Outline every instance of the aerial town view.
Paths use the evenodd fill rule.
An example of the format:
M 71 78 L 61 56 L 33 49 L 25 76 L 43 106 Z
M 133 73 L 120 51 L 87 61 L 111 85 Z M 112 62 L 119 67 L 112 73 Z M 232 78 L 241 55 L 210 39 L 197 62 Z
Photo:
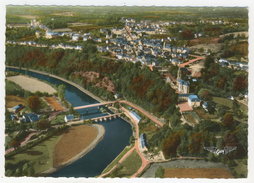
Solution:
M 7 5 L 6 9 L 5 46 L 5 150 L 4 159 L 5 177 L 47 177 L 142 178 L 218 178 L 229 179 L 248 178 L 248 75 L 249 71 L 248 40 L 248 7 L 199 7 L 141 6 L 35 6 L 25 5 L 21 6 Z

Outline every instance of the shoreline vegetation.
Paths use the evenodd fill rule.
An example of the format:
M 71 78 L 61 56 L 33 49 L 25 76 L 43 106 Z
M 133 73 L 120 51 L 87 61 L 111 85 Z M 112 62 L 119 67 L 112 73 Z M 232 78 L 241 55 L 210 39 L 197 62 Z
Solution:
M 84 93 L 96 100 L 100 102 L 101 103 L 105 101 L 101 99 L 90 92 L 79 85 L 71 81 L 55 75 L 42 71 L 32 70 L 34 69 L 29 69 L 29 71 L 30 71 L 44 75 L 52 77 L 58 79 L 67 83 L 77 88 Z M 4 66 L 7 68 L 20 69 L 19 67 L 11 66 Z M 26 70 L 26 68 L 21 68 L 22 70 Z
M 71 164 L 80 159 L 93 149 L 103 138 L 105 134 L 105 129 L 102 125 L 96 124 L 94 124 L 90 126 L 92 126 L 96 127 L 98 129 L 98 133 L 95 139 L 82 151 L 73 157 L 69 160 L 61 164 L 56 167 L 53 167 L 47 170 L 36 175 L 33 176 L 36 177 L 45 177 L 67 166 Z M 61 139 L 62 138 L 58 139 L 61 140 Z
M 89 152 L 103 139 L 105 132 L 105 130 L 103 126 L 98 124 L 94 124 L 91 126 L 95 126 L 98 130 L 98 133 L 96 137 L 92 143 L 81 152 L 69 160 L 61 164 L 54 168 L 53 166 L 52 168 L 33 176 L 38 177 L 44 177 L 51 174 L 56 171 L 67 166 L 81 158 Z M 96 100 L 100 102 L 103 102 L 103 100 L 94 95 L 77 84 L 73 82 L 57 76 L 47 73 L 40 71 L 29 69 L 30 71 L 48 76 L 61 80 L 77 88 L 83 92 Z M 19 69 L 18 67 L 10 66 L 6 66 L 6 68 L 10 68 Z M 26 70 L 26 68 L 21 68 L 22 70 Z
M 66 162 L 63 163 L 54 168 L 53 167 L 47 170 L 36 175 L 34 176 L 37 177 L 44 177 L 53 173 L 67 166 L 76 161 L 84 156 L 89 152 L 103 139 L 105 132 L 105 131 L 104 127 L 98 124 L 94 124 L 91 126 L 95 125 L 98 130 L 98 134 L 95 140 L 86 148 L 80 153 Z M 52 74 L 41 71 L 33 70 L 34 69 L 29 69 L 30 71 L 48 76 L 61 80 L 77 88 L 81 91 L 98 101 L 102 103 L 104 101 L 91 93 L 83 88 L 77 84 L 73 82 L 63 78 L 56 76 Z M 6 66 L 6 68 L 10 68 L 19 69 L 19 67 L 11 66 Z M 124 120 L 132 125 L 133 124 L 129 121 L 125 119 Z M 26 70 L 26 68 L 21 68 L 22 70 Z M 106 167 L 110 166 L 110 165 L 114 160 L 113 161 Z M 116 157 L 117 158 L 121 153 Z M 61 139 L 60 137 L 59 141 Z

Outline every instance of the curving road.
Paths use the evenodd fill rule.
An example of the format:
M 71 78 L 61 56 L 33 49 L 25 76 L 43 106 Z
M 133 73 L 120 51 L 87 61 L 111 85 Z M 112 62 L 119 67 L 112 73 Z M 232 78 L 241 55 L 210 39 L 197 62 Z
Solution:
M 158 120 L 143 109 L 138 106 L 137 106 L 130 102 L 126 101 L 122 100 L 124 101 L 117 101 L 120 103 L 124 103 L 138 110 L 142 113 L 144 114 L 153 121 L 157 124 L 162 127 L 164 124 L 160 121 Z

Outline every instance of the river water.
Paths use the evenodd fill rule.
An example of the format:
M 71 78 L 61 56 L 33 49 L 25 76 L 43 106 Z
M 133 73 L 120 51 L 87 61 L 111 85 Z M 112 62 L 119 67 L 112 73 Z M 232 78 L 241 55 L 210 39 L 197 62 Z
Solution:
M 103 139 L 97 144 L 97 146 L 83 157 L 75 162 L 49 175 L 48 177 L 93 177 L 100 174 L 105 169 L 108 164 L 113 161 L 116 157 L 129 143 L 129 139 L 132 134 L 132 130 L 131 125 L 122 119 L 118 117 L 118 118 L 98 123 L 104 126 L 105 130 L 105 134 Z M 40 79 L 45 80 L 53 84 L 65 84 L 66 86 L 65 98 L 76 107 L 84 105 L 99 103 L 99 102 L 82 92 L 75 87 L 61 80 L 30 71 L 29 71 L 28 75 Z M 93 118 L 108 115 L 103 113 L 95 107 L 87 109 L 83 109 L 77 110 L 82 116 L 85 119 Z M 6 68 L 6 70 L 14 71 L 18 72 L 18 69 Z M 21 72 L 25 74 L 24 70 Z

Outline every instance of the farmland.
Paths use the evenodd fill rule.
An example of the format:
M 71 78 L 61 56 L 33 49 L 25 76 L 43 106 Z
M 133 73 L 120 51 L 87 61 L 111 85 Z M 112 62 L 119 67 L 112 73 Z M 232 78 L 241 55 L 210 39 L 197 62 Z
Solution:
M 155 163 L 151 165 L 149 169 L 147 169 L 145 173 L 140 177 L 145 178 L 150 178 L 155 177 L 155 173 L 159 167 L 160 166 L 162 166 L 164 170 L 165 169 L 169 169 L 174 170 L 175 168 L 180 176 L 180 169 L 189 171 L 193 169 L 201 169 L 199 170 L 206 169 L 212 169 L 223 170 L 228 173 L 224 173 L 229 177 L 230 175 L 229 171 L 229 167 L 221 163 L 209 162 L 202 160 L 174 160 L 172 161 L 160 163 Z M 191 177 L 192 175 L 187 173 L 185 174 L 188 174 L 189 178 L 193 178 Z M 177 175 L 175 174 L 173 177 L 174 177 Z M 233 177 L 231 174 L 231 178 L 233 178 Z
M 167 168 L 165 169 L 164 170 L 164 178 L 212 178 L 210 179 L 217 178 L 234 178 L 231 173 L 227 170 L 222 168 L 190 168 Z
M 22 97 L 20 97 L 13 95 L 6 95 L 5 100 L 6 101 L 5 105 L 7 108 L 11 108 L 15 106 L 20 104 L 25 105 L 26 103 L 26 99 Z
M 64 109 L 57 103 L 57 101 L 52 97 L 44 97 L 44 98 L 48 104 L 50 104 L 55 110 L 56 111 L 60 111 Z
M 98 131 L 96 127 L 95 127 L 83 125 L 81 126 L 72 127 L 67 131 L 69 132 L 64 133 L 62 137 L 54 147 L 53 164 L 54 168 L 55 167 L 69 160 L 78 154 L 83 150 L 96 138 Z

